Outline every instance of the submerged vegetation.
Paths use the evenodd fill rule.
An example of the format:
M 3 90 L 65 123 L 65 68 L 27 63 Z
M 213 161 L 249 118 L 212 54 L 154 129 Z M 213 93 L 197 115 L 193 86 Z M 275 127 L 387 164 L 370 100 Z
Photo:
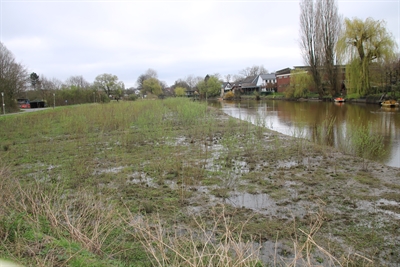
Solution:
M 301 138 L 291 138 L 266 129 L 261 119 L 254 124 L 228 117 L 200 102 L 193 102 L 183 98 L 69 106 L 37 112 L 0 117 L 0 257 L 27 266 L 307 266 L 318 264 L 336 266 L 370 266 L 394 264 L 400 260 L 400 212 L 397 208 L 400 202 L 400 171 L 359 157 L 366 157 L 381 148 L 369 146 L 367 129 L 354 130 L 355 149 L 344 154 Z M 321 139 L 329 130 L 329 120 L 316 139 Z

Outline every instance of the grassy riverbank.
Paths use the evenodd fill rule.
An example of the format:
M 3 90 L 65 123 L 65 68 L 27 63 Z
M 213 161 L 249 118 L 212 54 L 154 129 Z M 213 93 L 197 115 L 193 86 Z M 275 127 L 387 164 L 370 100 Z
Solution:
M 360 266 L 390 265 L 400 261 L 400 209 L 400 170 L 341 153 L 330 148 L 316 145 L 300 138 L 293 138 L 265 129 L 261 117 L 257 126 L 228 117 L 202 103 L 179 99 L 166 99 L 64 107 L 26 114 L 0 117 L 0 202 L 0 257 L 28 266 L 290 266 L 309 266 L 313 264 Z M 366 144 L 357 150 L 358 155 L 367 155 L 372 146 Z

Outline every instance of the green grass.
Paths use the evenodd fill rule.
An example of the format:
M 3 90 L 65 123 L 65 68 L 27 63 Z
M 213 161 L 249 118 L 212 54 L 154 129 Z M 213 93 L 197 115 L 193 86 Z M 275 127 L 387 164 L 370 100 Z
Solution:
M 347 204 L 358 199 L 376 201 L 367 198 L 371 188 L 390 188 L 394 191 L 382 193 L 381 198 L 398 201 L 399 184 L 384 182 L 359 168 L 355 175 L 350 175 L 348 170 L 365 165 L 363 161 L 356 163 L 342 159 L 335 164 L 344 168 L 333 169 L 329 158 L 331 150 L 303 140 L 268 134 L 260 117 L 257 125 L 224 116 L 204 103 L 178 99 L 150 100 L 60 107 L 43 111 L 0 117 L 0 253 L 1 257 L 29 266 L 161 266 L 154 262 L 166 249 L 151 250 L 162 244 L 150 234 L 154 230 L 161 229 L 164 234 L 189 233 L 200 227 L 201 234 L 213 233 L 220 242 L 227 236 L 225 246 L 241 247 L 237 241 L 250 242 L 255 236 L 261 240 L 275 240 L 287 244 L 310 242 L 299 229 L 310 232 L 315 222 L 309 214 L 290 216 L 291 210 L 296 205 L 307 205 L 303 209 L 311 214 L 320 213 L 317 201 L 323 201 L 328 205 L 336 205 L 350 218 L 357 216 L 368 221 L 368 215 L 353 214 Z M 241 192 L 257 194 L 264 193 L 280 204 L 284 218 L 255 212 L 249 209 L 230 205 L 229 201 L 222 205 L 232 194 Z M 322 235 L 313 235 L 316 241 L 326 242 L 333 226 L 339 237 L 349 234 L 346 245 L 362 244 L 359 248 L 371 253 L 373 244 L 367 240 L 372 237 L 339 225 L 341 219 L 330 213 L 325 216 L 331 219 L 318 228 Z M 387 244 L 377 237 L 393 234 L 394 225 L 381 229 L 375 226 L 376 236 L 372 236 L 383 249 L 389 245 L 396 252 L 396 244 Z M 219 251 L 215 243 L 202 247 L 200 240 L 184 240 L 196 243 L 196 247 L 215 254 Z M 222 266 L 260 266 L 260 262 L 251 258 L 242 265 L 228 264 Z M 311 161 L 319 161 L 318 166 L 302 164 L 304 156 Z M 342 186 L 348 181 L 357 183 L 357 189 Z M 208 255 L 203 255 L 204 264 L 216 261 Z M 190 258 L 194 252 L 185 245 L 185 256 Z M 178 260 L 178 255 L 167 254 L 168 260 Z M 290 167 L 279 167 L 279 162 L 292 163 Z M 286 246 L 281 254 L 292 255 Z M 179 247 L 179 239 L 168 240 Z M 391 207 L 384 206 L 386 210 L 397 211 Z M 320 128 L 329 130 L 328 124 Z M 343 202 L 343 196 L 351 199 Z M 338 248 L 335 252 L 341 256 Z

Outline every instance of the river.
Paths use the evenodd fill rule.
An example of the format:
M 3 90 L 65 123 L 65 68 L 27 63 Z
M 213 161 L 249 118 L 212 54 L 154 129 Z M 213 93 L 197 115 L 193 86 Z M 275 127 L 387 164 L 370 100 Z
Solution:
M 281 133 L 297 137 L 301 137 L 309 139 L 315 142 L 321 143 L 339 148 L 346 148 L 348 140 L 345 136 L 354 131 L 355 127 L 367 127 L 372 135 L 380 136 L 386 152 L 375 159 L 387 165 L 400 168 L 400 112 L 398 108 L 383 108 L 378 105 L 370 104 L 343 103 L 339 104 L 331 102 L 322 102 L 316 101 L 302 102 L 275 100 L 264 100 L 260 101 L 250 100 L 244 100 L 240 101 L 228 101 L 212 102 L 211 105 L 218 107 L 225 113 L 233 117 L 243 119 Z M 329 129 L 328 133 L 322 139 L 320 132 Z

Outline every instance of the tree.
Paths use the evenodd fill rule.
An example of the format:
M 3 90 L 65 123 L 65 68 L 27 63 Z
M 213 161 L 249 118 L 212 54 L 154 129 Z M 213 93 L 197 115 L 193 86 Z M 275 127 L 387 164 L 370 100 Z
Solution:
M 85 89 L 89 89 L 90 87 L 90 83 L 86 81 L 83 77 L 83 76 L 78 75 L 80 76 L 72 76 L 65 81 L 67 82 L 65 82 L 67 86 L 75 86 L 79 88 Z
M 217 77 L 207 75 L 205 79 L 197 84 L 197 88 L 199 89 L 199 93 L 204 97 L 210 97 L 217 96 L 221 94 L 221 83 L 218 79 Z
M 39 77 L 35 72 L 32 72 L 30 75 L 30 81 L 31 85 L 35 90 L 36 88 L 36 86 L 39 85 L 40 82 Z
M 177 86 L 174 90 L 175 96 L 181 97 L 186 95 L 186 89 L 184 87 Z
M 385 62 L 382 64 L 371 64 L 371 85 L 375 85 L 377 90 L 380 86 L 380 91 L 386 92 L 386 94 L 390 93 L 393 98 L 396 96 L 396 92 L 399 92 L 400 86 L 400 56 L 398 53 L 393 60 Z
M 61 89 L 63 85 L 62 81 L 60 81 L 60 80 L 56 78 L 52 78 L 50 82 L 52 83 L 54 90 L 59 90 Z
M 336 0 L 323 0 L 317 2 L 317 9 L 319 16 L 317 17 L 319 21 L 319 28 L 317 32 L 318 39 L 321 43 L 321 55 L 322 77 L 323 77 L 322 81 L 329 91 L 324 91 L 324 93 L 328 93 L 332 96 L 339 94 L 341 82 L 340 84 L 338 80 L 339 70 L 337 63 L 336 46 L 342 26 L 342 17 L 339 15 Z
M 335 94 L 339 90 L 337 80 L 336 56 L 335 49 L 341 27 L 341 19 L 338 12 L 336 0 L 321 0 L 314 2 L 314 0 L 302 0 L 300 3 L 300 45 L 304 62 L 308 67 L 320 97 L 327 93 L 322 86 L 323 82 L 323 78 L 325 78 L 331 94 Z
M 300 44 L 302 52 L 303 59 L 305 63 L 309 68 L 312 75 L 315 86 L 321 97 L 323 93 L 321 85 L 320 64 L 321 66 L 320 57 L 321 56 L 320 49 L 321 49 L 320 44 L 318 41 L 317 30 L 320 25 L 317 25 L 318 21 L 316 19 L 316 12 L 314 9 L 314 0 L 302 0 L 300 3 L 300 8 L 301 12 L 300 17 Z
M 263 65 L 258 66 L 254 65 L 252 67 L 248 67 L 240 71 L 239 73 L 245 77 L 252 76 L 256 76 L 262 74 L 267 74 L 269 73 L 268 70 L 265 69 Z
M 26 83 L 28 81 L 28 77 L 27 70 L 20 64 L 15 62 L 15 59 L 12 53 L 0 42 L 0 92 L 4 93 L 4 98 L 5 108 L 8 110 L 12 110 L 17 109 L 15 98 L 20 94 L 25 91 Z
M 125 90 L 123 82 L 119 81 L 118 82 L 118 77 L 116 75 L 108 74 L 101 74 L 96 77 L 94 82 L 94 86 L 99 89 L 104 91 L 105 92 L 107 96 L 118 93 L 120 90 L 123 91 Z
M 338 53 L 347 61 L 346 78 L 348 82 L 347 87 L 351 93 L 356 93 L 361 95 L 365 95 L 371 92 L 370 79 L 370 65 L 374 62 L 390 62 L 395 56 L 395 52 L 397 45 L 392 36 L 385 28 L 385 22 L 368 18 L 364 22 L 360 19 L 356 18 L 352 20 L 345 18 L 345 29 L 340 37 L 338 41 Z
M 290 86 L 285 92 L 285 96 L 288 98 L 293 98 L 291 97 L 298 98 L 305 97 L 309 91 L 310 87 L 312 87 L 313 83 L 312 76 L 308 74 L 308 72 L 302 69 L 296 69 L 291 71 L 290 80 Z
M 151 78 L 158 79 L 158 75 L 156 71 L 150 68 L 145 72 L 146 73 L 140 75 L 137 80 L 137 87 L 140 91 L 141 90 L 143 89 L 143 85 L 144 81 Z
M 185 82 L 189 85 L 189 89 L 192 89 L 196 87 L 199 82 L 203 81 L 203 78 L 199 76 L 196 77 L 192 75 L 190 75 L 185 78 Z
M 234 76 L 233 74 L 232 81 L 233 83 L 237 83 L 242 81 L 246 78 L 245 77 L 241 75 L 235 74 Z
M 185 81 L 181 79 L 179 79 L 175 81 L 174 85 L 172 85 L 172 89 L 173 88 L 181 87 L 185 89 L 185 91 L 191 89 L 191 86 Z
M 35 90 L 37 94 L 36 97 L 47 101 L 47 103 L 51 103 L 52 97 L 52 95 L 55 89 L 55 87 L 54 83 L 50 80 L 43 76 L 42 77 L 39 83 L 40 87 L 36 86 L 36 90 Z M 32 80 L 32 74 L 31 76 L 31 82 Z
M 158 96 L 162 94 L 162 88 L 158 79 L 154 78 L 148 78 L 150 79 L 146 79 L 143 83 L 142 94 L 150 93 Z

